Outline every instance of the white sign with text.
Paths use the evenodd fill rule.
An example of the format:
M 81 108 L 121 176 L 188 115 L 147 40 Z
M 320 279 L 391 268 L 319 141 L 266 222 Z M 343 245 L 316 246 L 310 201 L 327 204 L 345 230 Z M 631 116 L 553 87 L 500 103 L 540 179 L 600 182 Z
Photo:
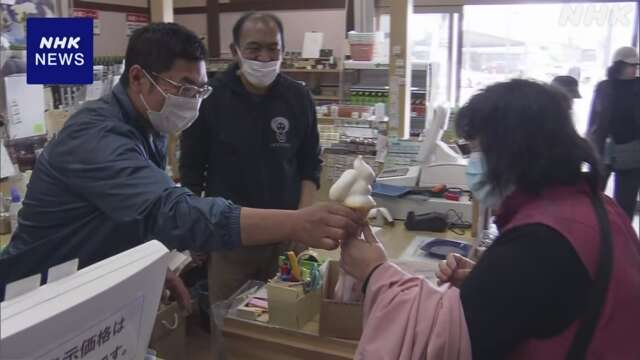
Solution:
M 141 295 L 123 308 L 94 323 L 78 333 L 72 336 L 62 343 L 56 345 L 52 348 L 44 351 L 36 360 L 133 360 L 138 346 L 140 325 L 143 307 L 143 296 Z

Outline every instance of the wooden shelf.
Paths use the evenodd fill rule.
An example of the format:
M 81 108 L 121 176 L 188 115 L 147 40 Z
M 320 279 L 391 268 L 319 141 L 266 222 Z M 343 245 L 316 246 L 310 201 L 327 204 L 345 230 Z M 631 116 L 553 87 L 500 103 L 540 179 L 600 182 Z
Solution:
M 363 61 L 345 60 L 343 64 L 345 70 L 388 70 L 390 64 L 371 61 Z M 427 66 L 427 62 L 412 62 L 412 70 L 426 70 Z
M 340 97 L 339 96 L 335 96 L 317 95 L 313 95 L 313 98 L 316 100 L 327 100 L 331 101 L 332 100 L 339 101 L 340 99 Z
M 382 63 L 371 61 L 363 61 L 345 60 L 343 64 L 345 69 L 355 69 L 378 70 L 388 70 L 389 64 L 387 63 Z
M 331 69 L 305 69 L 285 68 L 281 68 L 280 72 L 287 73 L 337 73 L 341 72 L 341 68 Z M 207 72 L 217 72 L 226 70 L 226 68 L 215 69 L 213 68 L 207 68 Z
M 338 69 L 281 69 L 280 71 L 283 73 L 338 73 L 342 70 Z M 220 72 L 225 70 L 227 69 L 207 69 L 208 74 L 209 73 Z
M 282 70 L 281 68 L 281 72 L 286 73 L 338 73 L 342 70 L 338 69 L 287 69 L 283 68 Z
M 343 117 L 318 116 L 318 120 L 320 121 L 329 122 L 334 121 L 351 122 L 372 123 L 387 123 L 389 118 L 385 117 L 385 120 L 379 121 L 372 119 L 371 120 L 358 118 L 358 119 Z
M 284 360 L 303 359 L 316 360 L 320 359 L 349 360 L 354 358 L 358 342 L 319 336 L 319 316 L 308 323 L 300 330 L 289 329 L 255 321 L 249 321 L 229 316 L 224 319 L 223 333 L 226 347 L 231 359 L 273 359 Z

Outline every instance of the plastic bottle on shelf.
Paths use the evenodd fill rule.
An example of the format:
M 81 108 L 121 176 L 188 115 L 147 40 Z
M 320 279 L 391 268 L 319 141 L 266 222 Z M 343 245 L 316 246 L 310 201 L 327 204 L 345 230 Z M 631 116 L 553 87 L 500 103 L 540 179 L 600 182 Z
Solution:
M 16 189 L 19 195 L 20 194 L 26 194 L 27 188 L 28 183 L 29 183 L 32 172 L 32 170 L 26 170 L 28 171 L 21 172 L 17 172 L 17 174 L 11 177 L 10 176 L 10 181 Z
M 376 94 L 375 98 L 372 105 L 374 106 L 379 103 L 383 101 L 380 100 L 383 98 L 383 92 L 381 91 L 377 91 Z
M 9 209 L 10 220 L 11 224 L 11 229 L 16 232 L 18 221 L 18 213 L 22 206 L 21 197 L 19 191 L 15 186 L 11 188 L 11 203 Z
M 351 100 L 352 105 L 358 105 L 360 102 L 360 92 L 358 91 L 352 91 L 352 95 Z

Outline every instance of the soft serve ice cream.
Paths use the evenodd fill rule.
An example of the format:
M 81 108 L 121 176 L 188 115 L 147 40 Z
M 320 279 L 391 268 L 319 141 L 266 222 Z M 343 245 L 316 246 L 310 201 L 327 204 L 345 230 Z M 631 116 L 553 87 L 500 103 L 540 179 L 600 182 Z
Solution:
M 346 206 L 355 209 L 369 210 L 377 204 L 371 196 L 372 189 L 371 185 L 375 179 L 375 174 L 372 168 L 363 160 L 362 156 L 358 156 L 354 162 L 353 169 L 346 170 L 332 186 L 329 193 L 330 200 L 341 202 Z
M 353 169 L 346 170 L 333 185 L 329 192 L 329 198 L 333 201 L 340 202 L 350 208 L 362 211 L 366 214 L 369 210 L 376 206 L 375 200 L 371 197 L 372 185 L 375 179 L 375 174 L 372 168 L 363 160 L 362 156 L 358 156 L 354 162 Z M 336 284 L 335 295 L 336 300 L 344 302 L 352 302 L 361 300 L 360 284 L 358 284 L 356 279 L 341 271 L 339 278 Z

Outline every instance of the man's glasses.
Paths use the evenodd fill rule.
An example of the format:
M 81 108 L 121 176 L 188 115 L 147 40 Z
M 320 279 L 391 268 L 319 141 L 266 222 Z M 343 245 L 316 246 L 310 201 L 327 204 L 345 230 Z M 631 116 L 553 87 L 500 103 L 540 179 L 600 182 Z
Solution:
M 154 72 L 152 72 L 153 75 L 169 83 L 174 86 L 178 89 L 178 96 L 189 98 L 195 98 L 204 99 L 210 95 L 212 91 L 212 86 L 206 85 L 199 87 L 192 85 L 180 83 L 166 78 Z

